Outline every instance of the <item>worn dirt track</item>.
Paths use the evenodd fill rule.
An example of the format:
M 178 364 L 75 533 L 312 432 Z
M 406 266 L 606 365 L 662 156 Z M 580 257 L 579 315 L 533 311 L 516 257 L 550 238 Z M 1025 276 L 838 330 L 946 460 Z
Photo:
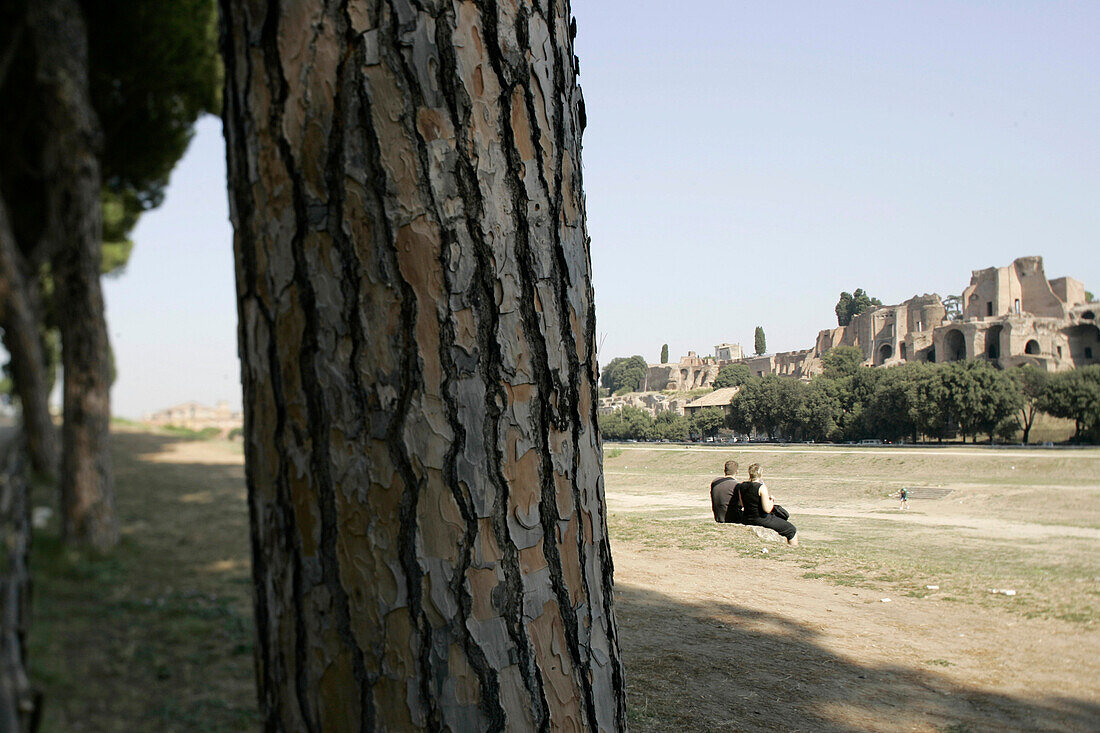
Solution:
M 618 616 L 634 729 L 646 731 L 681 730 L 750 731 L 1100 731 L 1100 631 L 1095 624 L 1029 617 L 1012 608 L 1012 598 L 980 607 L 950 597 L 950 588 L 911 596 L 808 577 L 800 562 L 774 562 L 812 553 L 815 532 L 800 533 L 805 546 L 800 550 L 750 537 L 754 555 L 745 551 L 747 527 L 728 526 L 730 545 L 695 550 L 655 547 L 653 542 L 612 537 Z M 916 502 L 917 509 L 902 512 L 893 498 L 841 499 L 831 505 L 816 495 L 792 502 L 795 519 L 809 515 L 864 522 L 870 527 L 943 528 L 946 538 L 1057 543 L 1068 538 L 1100 547 L 1100 530 L 1093 527 L 1034 523 L 985 515 L 992 503 L 972 481 L 937 501 Z M 608 511 L 679 527 L 712 521 L 700 495 L 705 476 L 655 477 L 628 446 L 623 457 L 608 467 Z M 1096 489 L 1089 484 L 1078 491 L 1082 501 L 1092 501 Z M 837 485 L 845 481 L 846 465 L 827 478 Z M 955 450 L 951 458 L 969 455 Z

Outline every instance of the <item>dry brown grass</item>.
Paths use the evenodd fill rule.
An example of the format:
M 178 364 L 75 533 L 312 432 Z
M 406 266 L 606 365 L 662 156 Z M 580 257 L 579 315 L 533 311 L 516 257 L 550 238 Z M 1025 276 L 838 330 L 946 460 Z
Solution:
M 35 582 L 29 658 L 34 682 L 45 694 L 44 733 L 80 731 L 237 731 L 258 727 L 253 680 L 249 546 L 241 460 L 237 446 L 221 441 L 196 441 L 116 427 L 113 450 L 123 542 L 106 558 L 61 548 L 55 523 L 36 534 L 31 564 Z M 50 487 L 38 486 L 34 505 L 55 504 Z

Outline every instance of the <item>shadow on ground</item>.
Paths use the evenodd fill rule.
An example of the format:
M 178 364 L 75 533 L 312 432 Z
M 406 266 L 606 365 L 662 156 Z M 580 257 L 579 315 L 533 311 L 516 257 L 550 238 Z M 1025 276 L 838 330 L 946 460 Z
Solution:
M 242 464 L 226 443 L 197 444 L 175 436 L 124 431 L 113 438 L 119 512 L 124 534 L 123 545 L 109 557 L 80 556 L 60 548 L 54 526 L 37 535 L 33 559 L 36 582 L 30 658 L 34 681 L 45 693 L 44 733 L 76 731 L 239 731 L 259 728 L 253 680 L 248 524 Z M 1056 698 L 1025 700 L 958 686 L 942 675 L 904 667 L 861 665 L 827 650 L 814 629 L 782 617 L 729 604 L 687 603 L 667 595 L 620 584 L 616 592 L 618 621 L 627 673 L 630 724 L 634 731 L 987 731 L 991 730 L 1070 731 L 1097 730 L 1100 713 L 1098 702 Z M 38 495 L 33 504 L 55 503 L 52 496 Z
M 82 731 L 236 731 L 258 729 L 252 665 L 252 630 L 248 524 L 242 467 L 230 444 L 194 442 L 179 437 L 122 430 L 112 435 L 117 507 L 123 539 L 119 547 L 107 556 L 71 551 L 59 545 L 56 520 L 36 534 L 31 560 L 35 581 L 29 656 L 33 683 L 44 692 L 43 733 Z M 40 485 L 32 499 L 34 506 L 56 505 L 55 488 Z
M 633 730 L 754 731 L 942 731 L 956 733 L 987 731 L 1096 731 L 1100 725 L 1100 704 L 1096 701 L 1041 696 L 1044 691 L 1036 690 L 1036 699 L 1022 699 L 961 686 L 941 675 L 907 667 L 862 665 L 825 649 L 815 629 L 784 617 L 723 603 L 692 604 L 651 590 L 619 584 L 616 588 L 616 611 L 627 675 L 629 721 Z

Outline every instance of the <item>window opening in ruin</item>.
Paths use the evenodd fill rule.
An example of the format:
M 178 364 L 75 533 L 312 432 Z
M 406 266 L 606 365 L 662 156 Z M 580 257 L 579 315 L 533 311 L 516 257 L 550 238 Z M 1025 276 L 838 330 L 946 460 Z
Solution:
M 930 363 L 936 363 L 936 358 L 935 349 L 933 348 L 928 350 L 927 357 L 927 361 Z
M 958 361 L 966 358 L 966 349 L 965 338 L 962 332 L 958 330 L 951 330 L 946 336 L 944 343 L 947 354 L 947 361 Z
M 1084 352 L 1085 354 L 1085 358 L 1090 359 L 1094 358 L 1093 357 L 1093 352 L 1091 347 L 1085 347 Z
M 1020 299 L 1015 299 L 1014 306 L 1014 312 L 1018 315 L 1021 311 L 1021 306 Z
M 907 357 L 907 348 L 905 343 L 901 343 L 899 346 L 900 358 L 904 361 Z
M 893 350 L 891 344 L 882 344 L 879 349 L 879 363 L 881 364 L 885 362 L 891 358 Z
M 1037 355 L 1041 353 L 1039 345 L 1036 340 L 1029 340 L 1025 347 L 1025 353 L 1031 355 Z
M 993 304 L 991 301 L 987 301 L 987 316 L 992 316 L 993 314 Z
M 1061 345 L 1056 347 L 1058 357 L 1061 358 L 1063 353 Z
M 1086 311 L 1081 314 L 1081 318 L 1084 319 L 1092 320 L 1096 317 L 1093 311 Z
M 986 355 L 991 360 L 999 359 L 1001 335 L 1003 330 L 1002 326 L 995 326 L 990 328 L 986 335 Z

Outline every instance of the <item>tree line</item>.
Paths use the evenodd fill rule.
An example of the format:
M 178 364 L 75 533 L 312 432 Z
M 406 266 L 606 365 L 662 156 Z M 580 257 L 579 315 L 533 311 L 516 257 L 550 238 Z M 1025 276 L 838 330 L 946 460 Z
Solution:
M 1100 364 L 1052 375 L 1029 365 L 1002 371 L 986 361 L 971 360 L 942 364 L 908 363 L 884 369 L 862 366 L 862 353 L 855 347 L 836 347 L 824 355 L 825 373 L 808 382 L 774 375 L 750 376 L 733 364 L 719 372 L 723 386 L 741 386 L 731 402 L 728 415 L 721 416 L 723 426 L 742 433 L 755 433 L 773 438 L 838 442 L 871 439 L 898 441 L 940 440 L 955 435 L 975 442 L 980 439 L 1029 442 L 1031 430 L 1039 412 L 1075 421 L 1074 442 L 1100 442 Z M 624 408 L 622 412 L 600 417 L 601 429 L 609 439 L 684 439 L 691 435 L 714 435 L 713 415 L 675 418 L 662 416 L 647 419 Z
M 645 410 L 627 405 L 613 412 L 599 416 L 599 427 L 604 438 L 612 440 L 651 440 L 687 441 L 694 438 L 715 436 L 721 428 L 726 427 L 726 417 L 722 409 L 715 407 L 704 408 L 696 411 L 690 416 L 677 414 L 670 411 L 659 412 L 654 416 Z
M 197 117 L 220 106 L 221 65 L 217 53 L 217 15 L 214 0 L 94 2 L 90 0 L 16 0 L 0 5 L 0 327 L 10 360 L 4 368 L 11 381 L 6 384 L 21 406 L 23 440 L 32 467 L 41 475 L 58 479 L 63 537 L 68 542 L 106 549 L 118 541 L 108 443 L 109 389 L 115 377 L 99 277 L 123 269 L 133 248 L 129 236 L 142 213 L 161 204 L 171 171 L 188 146 Z M 59 366 L 63 366 L 63 418 L 59 442 L 47 402 Z

